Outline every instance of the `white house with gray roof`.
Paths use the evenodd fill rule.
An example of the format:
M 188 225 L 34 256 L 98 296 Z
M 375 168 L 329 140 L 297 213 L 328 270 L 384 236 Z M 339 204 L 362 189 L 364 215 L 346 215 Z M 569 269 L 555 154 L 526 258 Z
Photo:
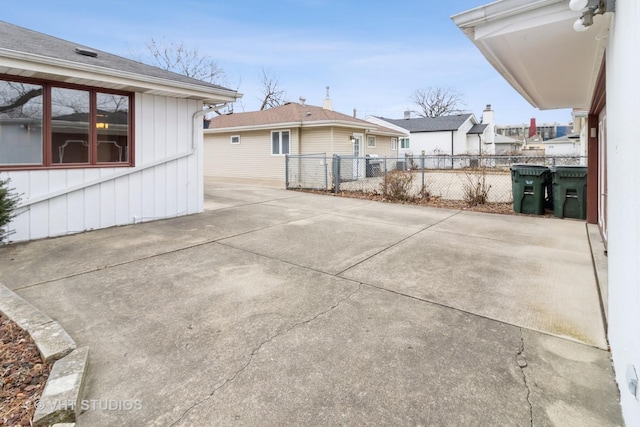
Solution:
M 469 113 L 425 118 L 411 118 L 406 112 L 404 119 L 391 119 L 382 117 L 368 116 L 366 120 L 380 125 L 404 129 L 409 140 L 401 141 L 399 155 L 463 155 L 484 153 L 495 154 L 495 145 L 492 137 L 493 123 L 479 123 L 473 114 Z
M 201 212 L 204 204 L 203 173 L 203 141 L 202 124 L 206 106 L 217 109 L 242 96 L 233 90 L 200 81 L 0 21 L 0 179 L 11 179 L 10 185 L 21 198 L 14 220 L 9 225 L 8 241 L 24 241 Z

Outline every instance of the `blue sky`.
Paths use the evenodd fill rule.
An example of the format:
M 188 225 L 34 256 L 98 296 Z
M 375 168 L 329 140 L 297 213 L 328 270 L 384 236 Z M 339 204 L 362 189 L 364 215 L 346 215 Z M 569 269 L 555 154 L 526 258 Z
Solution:
M 404 110 L 413 108 L 409 97 L 416 89 L 430 87 L 451 88 L 462 93 L 466 108 L 479 118 L 486 104 L 492 104 L 497 124 L 528 123 L 531 117 L 536 117 L 539 123 L 551 122 L 568 123 L 571 119 L 569 110 L 539 111 L 526 102 L 489 64 L 472 43 L 450 20 L 451 15 L 488 3 L 490 0 L 410 0 L 357 2 L 346 0 L 299 0 L 243 1 L 195 0 L 142 2 L 113 0 L 107 2 L 31 0 L 27 9 L 18 3 L 2 9 L 1 20 L 122 56 L 131 57 L 145 51 L 145 43 L 151 39 L 179 42 L 215 59 L 226 75 L 225 86 L 245 94 L 235 111 L 252 111 L 259 108 L 261 69 L 277 77 L 289 100 L 297 102 L 300 96 L 306 97 L 308 104 L 321 105 L 329 85 L 334 110 L 350 115 L 355 107 L 360 118 L 370 114 L 401 119 Z

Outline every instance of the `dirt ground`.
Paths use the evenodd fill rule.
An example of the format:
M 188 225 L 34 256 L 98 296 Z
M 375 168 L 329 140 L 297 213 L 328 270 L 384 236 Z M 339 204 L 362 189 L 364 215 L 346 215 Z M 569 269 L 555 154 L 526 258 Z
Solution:
M 299 189 L 291 189 L 291 190 L 342 197 L 356 198 L 389 203 L 395 203 L 417 205 L 462 210 L 502 214 L 513 215 L 527 215 L 514 212 L 513 207 L 513 203 L 488 203 L 472 206 L 466 202 L 461 200 L 447 200 L 437 197 L 417 198 L 406 200 L 392 200 L 379 193 L 372 193 L 356 191 L 341 191 L 336 194 L 326 191 Z M 553 211 L 547 209 L 543 216 L 548 217 L 553 217 Z
M 0 315 L 0 426 L 31 426 L 36 402 L 41 395 L 47 380 L 51 368 L 50 364 L 44 363 L 36 346 L 29 334 L 1 313 Z

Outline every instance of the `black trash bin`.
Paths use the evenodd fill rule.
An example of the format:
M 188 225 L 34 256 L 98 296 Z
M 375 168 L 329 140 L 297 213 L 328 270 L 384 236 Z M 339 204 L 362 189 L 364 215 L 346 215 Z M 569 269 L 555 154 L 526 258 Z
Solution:
M 366 155 L 366 177 L 376 177 L 381 175 L 381 162 L 377 155 Z
M 554 215 L 559 218 L 566 218 L 586 219 L 586 206 L 587 166 L 557 166 L 552 169 L 553 197 Z
M 550 182 L 550 169 L 544 165 L 522 164 L 514 164 L 511 167 L 513 201 L 514 211 L 518 213 L 533 214 L 541 215 L 544 214 L 545 204 L 545 195 L 547 187 Z

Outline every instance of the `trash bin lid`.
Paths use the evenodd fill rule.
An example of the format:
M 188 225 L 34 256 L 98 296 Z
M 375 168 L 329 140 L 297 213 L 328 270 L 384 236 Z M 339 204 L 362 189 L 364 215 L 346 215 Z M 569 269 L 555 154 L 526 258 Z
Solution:
M 523 164 L 512 164 L 511 167 L 512 171 L 513 169 L 528 168 L 532 168 L 549 169 L 547 166 L 538 164 L 529 164 L 525 163 Z
M 556 166 L 552 169 L 552 173 L 556 176 L 570 178 L 581 178 L 586 177 L 587 173 L 587 167 L 578 165 L 566 165 L 564 166 Z
M 549 174 L 551 170 L 547 166 L 534 164 L 513 164 L 510 168 L 512 172 L 516 172 L 518 174 L 522 176 L 539 176 Z

